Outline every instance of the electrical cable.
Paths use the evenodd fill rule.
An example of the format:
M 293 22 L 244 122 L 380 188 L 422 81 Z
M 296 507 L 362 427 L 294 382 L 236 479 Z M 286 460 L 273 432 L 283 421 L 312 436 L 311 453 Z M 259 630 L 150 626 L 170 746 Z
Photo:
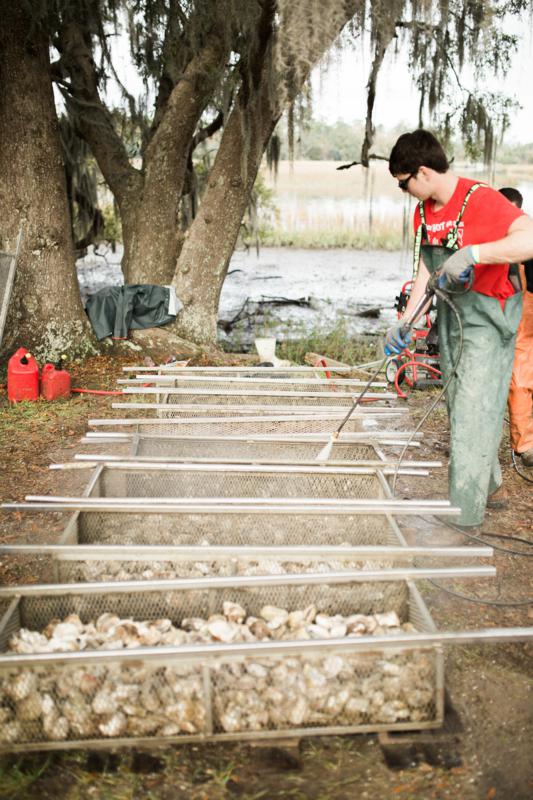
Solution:
M 508 601 L 486 600 L 466 595 L 444 587 L 432 579 L 427 579 L 429 583 L 436 587 L 438 589 L 457 598 L 470 602 L 497 607 L 516 607 L 533 605 L 533 598 L 522 601 Z

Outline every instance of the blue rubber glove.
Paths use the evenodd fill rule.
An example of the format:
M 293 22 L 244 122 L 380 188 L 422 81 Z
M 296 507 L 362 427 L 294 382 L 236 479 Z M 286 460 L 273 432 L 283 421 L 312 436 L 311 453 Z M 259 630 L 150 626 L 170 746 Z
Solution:
M 408 332 L 402 335 L 401 329 L 403 326 L 402 322 L 397 324 L 389 329 L 386 334 L 384 346 L 384 353 L 388 356 L 401 353 L 411 341 L 411 334 Z
M 458 250 L 446 260 L 439 271 L 437 285 L 441 288 L 445 288 L 447 282 L 467 284 L 469 282 L 472 272 L 473 266 L 479 262 L 479 255 L 478 246 L 472 245 Z

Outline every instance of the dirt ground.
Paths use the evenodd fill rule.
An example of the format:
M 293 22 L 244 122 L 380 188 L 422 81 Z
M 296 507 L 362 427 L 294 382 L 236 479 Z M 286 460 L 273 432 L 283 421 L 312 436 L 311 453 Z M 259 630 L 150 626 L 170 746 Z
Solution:
M 64 800 L 214 800 L 230 798 L 293 798 L 297 800 L 401 799 L 406 800 L 528 800 L 533 797 L 533 770 L 531 763 L 532 702 L 531 697 L 531 645 L 521 644 L 449 648 L 446 653 L 446 688 L 460 724 L 455 728 L 454 760 L 441 767 L 423 753 L 411 753 L 401 769 L 390 769 L 375 736 L 317 737 L 301 741 L 300 750 L 233 744 L 181 745 L 150 756 L 132 752 L 104 758 L 79 751 L 0 759 L 0 800 Z M 27 493 L 77 494 L 83 489 L 88 473 L 84 470 L 61 472 L 48 470 L 50 462 L 63 463 L 83 449 L 79 442 L 87 428 L 87 418 L 125 414 L 110 407 L 113 398 L 79 395 L 66 402 L 25 404 L 9 408 L 4 390 L 0 390 L 0 499 L 21 501 Z M 465 628 L 525 626 L 532 625 L 533 607 L 496 607 L 461 601 L 422 581 L 419 585 L 437 626 L 449 630 Z M 497 567 L 498 578 L 447 582 L 446 587 L 476 597 L 521 600 L 533 597 L 530 563 L 527 558 L 496 552 L 491 562 Z M 482 531 L 518 535 L 533 542 L 533 487 L 521 479 L 512 469 L 508 447 L 504 440 L 501 453 L 505 484 L 512 500 L 507 510 L 488 512 Z M 64 526 L 66 515 L 0 513 L 0 542 L 55 542 Z M 101 389 L 112 388 L 124 363 L 139 363 L 138 356 L 116 358 L 100 357 L 72 370 L 75 386 Z M 441 406 L 424 427 L 424 445 L 411 457 L 446 461 L 448 437 L 445 411 Z M 425 520 L 406 518 L 400 525 L 410 544 L 463 543 L 461 535 Z M 49 579 L 47 560 L 34 558 L 18 564 L 0 555 L 0 577 L 4 583 L 26 583 Z M 445 468 L 432 471 L 431 479 L 411 478 L 398 483 L 399 494 L 408 497 L 444 497 L 447 491 Z M 430 400 L 428 392 L 414 392 L 407 400 L 413 422 L 419 419 Z M 526 546 L 491 538 L 486 543 L 526 551 Z

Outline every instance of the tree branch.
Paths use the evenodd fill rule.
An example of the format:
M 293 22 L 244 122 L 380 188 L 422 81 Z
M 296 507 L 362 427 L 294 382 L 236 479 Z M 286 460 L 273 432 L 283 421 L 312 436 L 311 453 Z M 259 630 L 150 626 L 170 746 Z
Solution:
M 215 134 L 222 126 L 224 122 L 224 111 L 219 111 L 217 115 L 211 123 L 197 131 L 192 139 L 191 152 L 201 143 Z
M 89 145 L 104 177 L 119 204 L 123 203 L 132 190 L 138 192 L 142 178 L 141 173 L 130 164 L 125 146 L 115 130 L 110 113 L 100 98 L 98 87 L 98 76 L 90 45 L 80 24 L 72 20 L 63 26 L 59 33 L 58 42 L 61 58 L 58 68 L 71 79 L 68 88 L 64 85 L 60 86 L 69 111 L 72 116 L 79 133 Z
M 370 165 L 361 161 L 354 161 L 347 164 L 343 164 L 336 168 L 337 171 L 348 169 L 354 166 L 361 165 L 367 167 Z M 376 154 L 369 154 L 366 161 L 375 160 L 380 160 L 388 162 L 390 157 L 386 156 L 383 156 Z

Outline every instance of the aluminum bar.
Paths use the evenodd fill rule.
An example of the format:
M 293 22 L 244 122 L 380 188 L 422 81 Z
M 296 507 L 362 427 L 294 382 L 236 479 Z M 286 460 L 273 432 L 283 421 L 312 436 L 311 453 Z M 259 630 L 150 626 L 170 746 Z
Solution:
M 49 465 L 49 470 L 64 471 L 86 469 L 93 469 L 99 465 L 110 468 L 117 466 L 125 468 L 138 468 L 144 465 L 148 469 L 159 467 L 163 470 L 170 471 L 179 462 L 166 460 L 155 462 L 140 462 L 136 459 L 130 462 L 122 460 L 118 464 L 112 459 L 103 458 L 99 460 L 87 461 L 77 461 L 62 463 L 56 463 Z M 190 458 L 180 460 L 179 465 L 194 467 L 209 467 L 215 465 L 221 466 L 221 462 L 229 468 L 243 465 L 249 468 L 261 465 L 268 466 L 278 466 L 283 465 L 286 472 L 296 465 L 311 466 L 314 462 L 276 461 L 267 462 L 260 460 L 255 461 L 220 459 L 198 459 Z M 351 470 L 351 474 L 374 474 L 379 470 L 384 476 L 393 476 L 397 475 L 427 477 L 431 474 L 428 470 L 415 468 L 387 466 L 381 467 L 378 463 L 371 466 L 355 465 Z M 328 469 L 342 464 L 346 465 L 346 462 L 328 462 Z
M 42 545 L 28 544 L 2 544 L 0 548 L 0 554 L 5 556 L 36 555 L 49 555 L 61 560 L 107 560 L 140 561 L 148 560 L 169 561 L 180 560 L 204 561 L 225 558 L 255 559 L 275 556 L 278 561 L 304 560 L 328 558 L 337 559 L 374 559 L 391 558 L 395 560 L 407 560 L 413 558 L 491 558 L 494 552 L 492 547 L 452 547 L 368 545 L 350 546 L 308 545 L 285 546 L 273 545 L 266 546 L 184 545 L 119 545 L 85 544 L 68 545 L 46 544 Z
M 173 457 L 165 456 L 135 456 L 134 461 L 142 463 L 207 463 L 227 463 L 232 464 L 255 463 L 259 462 L 266 465 L 307 465 L 312 466 L 318 463 L 315 459 L 303 460 L 297 459 L 249 458 L 251 457 L 231 458 Z M 380 460 L 358 460 L 350 461 L 346 459 L 340 460 L 331 459 L 326 463 L 331 466 L 359 467 L 377 469 L 381 469 L 389 467 L 394 468 L 399 461 L 390 459 Z M 116 462 L 125 460 L 123 456 L 108 454 L 82 454 L 78 453 L 73 456 L 76 461 L 103 462 Z M 437 468 L 444 466 L 441 461 L 401 461 L 401 466 L 406 469 L 415 470 Z M 54 465 L 50 468 L 56 468 L 61 465 Z
M 254 404 L 250 405 L 240 404 L 233 405 L 229 404 L 195 404 L 142 402 L 113 402 L 112 408 L 122 409 L 153 410 L 164 410 L 175 413 L 183 414 L 187 412 L 204 412 L 213 416 L 219 415 L 225 418 L 220 412 L 228 412 L 239 414 L 258 414 L 263 415 L 274 412 L 285 415 L 289 414 L 292 416 L 303 413 L 316 415 L 321 414 L 335 414 L 344 406 L 337 404 L 329 405 L 286 405 L 274 404 L 266 405 Z M 407 407 L 396 407 L 376 406 L 366 406 L 357 407 L 361 411 L 354 417 L 370 417 L 377 416 L 381 418 L 395 417 L 408 413 Z M 247 395 L 242 395 L 244 401 Z M 160 392 L 161 395 L 167 392 Z
M 143 441 L 177 441 L 184 440 L 188 442 L 195 441 L 233 441 L 279 443 L 303 443 L 314 442 L 319 445 L 328 440 L 331 434 L 289 434 L 285 435 L 273 434 L 251 434 L 247 436 L 229 434 L 222 436 L 209 435 L 208 439 L 196 435 L 176 434 L 163 435 L 152 433 L 143 434 L 97 431 L 89 431 L 79 441 L 84 444 L 101 443 L 126 443 L 134 441 L 138 435 Z M 344 434 L 338 445 L 354 443 L 361 443 L 371 445 L 384 445 L 398 447 L 405 445 L 405 439 L 383 438 L 381 434 L 360 432 Z M 420 447 L 420 442 L 412 442 L 409 446 Z M 299 436 L 305 438 L 294 438 Z
M 123 389 L 123 394 L 160 394 L 181 396 L 194 394 L 198 397 L 207 396 L 219 396 L 240 398 L 260 396 L 279 398 L 291 397 L 296 399 L 306 397 L 325 399 L 324 397 L 353 401 L 358 392 L 339 392 L 329 395 L 323 392 L 273 391 L 249 390 L 245 392 L 241 390 L 219 389 L 210 390 L 206 389 L 201 390 L 183 389 L 172 387 L 166 387 L 163 391 L 156 387 L 133 387 Z M 384 392 L 382 393 L 365 393 L 365 400 L 380 400 L 395 401 L 399 398 L 396 393 Z
M 375 475 L 378 470 L 386 474 L 395 474 L 395 468 L 386 469 L 366 467 L 325 466 L 317 462 L 310 462 L 310 465 L 293 462 L 287 465 L 273 464 L 253 464 L 239 462 L 234 464 L 222 463 L 218 460 L 213 463 L 175 463 L 139 462 L 134 458 L 130 460 L 110 461 L 102 464 L 108 471 L 119 470 L 139 471 L 141 469 L 147 472 L 173 472 L 177 473 L 186 472 L 248 474 L 263 474 L 274 475 L 285 474 L 336 475 Z M 76 469 L 94 467 L 96 463 L 87 464 L 73 463 L 50 465 L 55 469 Z M 417 472 L 416 470 L 410 470 L 403 474 L 418 474 L 429 475 L 428 471 Z
M 181 505 L 192 506 L 221 506 L 239 505 L 243 508 L 250 506 L 265 507 L 269 509 L 273 506 L 280 506 L 297 507 L 304 509 L 311 507 L 333 509 L 337 508 L 366 509 L 377 508 L 382 513 L 388 513 L 389 508 L 401 507 L 422 510 L 426 508 L 451 508 L 449 500 L 400 500 L 385 498 L 376 499 L 312 498 L 267 498 L 237 497 L 229 498 L 214 497 L 210 498 L 164 497 L 155 498 L 149 497 L 87 497 L 40 495 L 26 495 L 25 500 L 30 502 L 71 504 L 81 502 L 96 506 L 101 505 L 118 506 L 125 505 L 129 502 L 139 505 L 173 505 L 177 507 Z M 5 508 L 10 504 L 4 504 Z
M 407 567 L 393 569 L 334 571 L 323 573 L 301 573 L 277 575 L 231 576 L 132 581 L 98 582 L 55 584 L 34 584 L 0 587 L 0 598 L 48 596 L 65 596 L 95 594 L 130 594 L 157 591 L 165 592 L 210 589 L 222 589 L 255 588 L 277 586 L 305 586 L 396 581 L 404 581 L 439 578 L 460 579 L 474 577 L 484 577 L 491 578 L 496 576 L 496 568 L 492 566 L 469 566 L 467 567 L 445 567 L 441 568 Z
M 122 368 L 124 372 L 142 372 L 159 371 L 192 374 L 206 373 L 207 374 L 218 373 L 237 374 L 249 372 L 257 372 L 264 373 L 266 377 L 280 373 L 296 373 L 301 372 L 305 374 L 322 373 L 328 371 L 338 373 L 347 373 L 357 371 L 359 367 L 347 365 L 329 366 L 312 366 L 304 365 L 300 366 L 294 365 L 283 367 L 260 367 L 259 364 L 246 366 L 226 366 L 220 367 L 208 366 L 204 367 L 200 366 L 177 366 L 163 364 L 152 366 L 125 366 Z
M 27 502 L 4 503 L 1 507 L 7 511 L 83 511 L 135 513 L 208 513 L 285 515 L 289 513 L 311 515 L 322 515 L 326 513 L 349 515 L 397 515 L 410 516 L 424 514 L 445 516 L 459 516 L 460 508 L 448 505 L 446 501 L 417 502 L 408 500 L 350 501 L 346 504 L 341 500 L 318 503 L 312 499 L 295 501 L 285 498 L 268 500 L 262 503 L 253 498 L 214 498 L 199 500 L 195 498 L 105 498 L 34 496 L 27 496 Z
M 311 385 L 331 387 L 332 391 L 338 386 L 360 388 L 366 385 L 365 381 L 354 379 L 345 379 L 293 378 L 243 377 L 234 376 L 228 377 L 224 376 L 178 375 L 161 375 L 151 373 L 127 378 L 117 379 L 117 385 L 132 385 L 149 383 L 162 384 L 173 384 L 181 380 L 194 386 L 194 382 L 205 383 L 208 379 L 217 388 L 217 383 L 231 384 L 236 383 L 245 384 L 251 388 L 256 384 L 270 383 L 273 387 L 279 387 L 281 391 L 286 384 L 307 386 Z M 389 384 L 385 382 L 376 382 L 372 385 L 376 388 L 388 388 Z
M 337 654 L 394 649 L 421 649 L 439 645 L 498 644 L 533 640 L 533 627 L 509 627 L 451 631 L 411 633 L 395 635 L 364 636 L 353 638 L 287 641 L 277 641 L 246 643 L 168 646 L 113 650 L 89 650 L 65 653 L 49 653 L 25 655 L 14 654 L 0 655 L 0 668 L 42 666 L 48 664 L 60 665 L 95 664 L 113 661 L 161 661 L 168 664 L 170 658 L 188 661 L 220 656 L 250 657 L 257 658 L 274 655 L 301 655 L 308 652 L 315 652 L 322 657 L 329 652 Z

